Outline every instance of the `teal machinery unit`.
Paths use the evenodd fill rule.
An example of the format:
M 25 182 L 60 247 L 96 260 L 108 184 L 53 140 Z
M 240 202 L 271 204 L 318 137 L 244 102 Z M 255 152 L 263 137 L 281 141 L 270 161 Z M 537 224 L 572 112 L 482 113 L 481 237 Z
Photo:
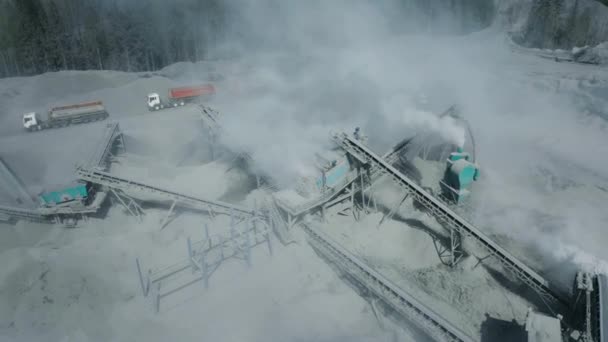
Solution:
M 327 191 L 332 191 L 344 184 L 347 180 L 351 170 L 351 166 L 346 154 L 340 150 L 327 150 L 315 154 L 316 158 L 316 165 L 321 174 L 315 179 L 316 191 L 323 193 Z
M 316 160 L 315 164 L 318 174 L 310 177 L 301 177 L 298 181 L 295 191 L 306 198 L 313 197 L 328 193 L 332 193 L 337 189 L 342 187 L 348 181 L 351 171 L 351 167 L 348 159 L 345 154 L 334 150 L 315 153 Z
M 87 199 L 88 195 L 88 191 L 86 183 L 75 182 L 67 186 L 58 188 L 50 191 L 46 191 L 40 194 L 39 198 L 43 206 L 49 207 L 53 207 L 67 202 L 76 201 L 82 201 Z
M 459 205 L 466 199 L 470 192 L 470 187 L 473 182 L 479 178 L 479 169 L 477 165 L 469 160 L 470 157 L 468 153 L 463 152 L 462 148 L 458 148 L 457 152 L 451 153 L 447 161 L 447 164 L 443 179 L 440 183 L 443 196 Z
M 350 171 L 350 165 L 345 157 L 344 159 L 340 160 L 333 161 L 326 169 L 321 170 L 322 174 L 317 178 L 316 183 L 317 188 L 322 192 L 326 188 L 333 188 L 339 186 L 344 180 Z

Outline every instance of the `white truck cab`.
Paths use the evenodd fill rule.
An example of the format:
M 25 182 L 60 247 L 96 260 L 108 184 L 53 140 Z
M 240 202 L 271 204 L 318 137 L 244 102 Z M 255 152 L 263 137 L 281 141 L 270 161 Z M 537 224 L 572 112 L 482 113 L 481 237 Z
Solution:
M 36 129 L 40 130 L 41 128 L 41 124 L 40 126 L 41 121 L 38 116 L 38 114 L 34 112 L 30 112 L 23 115 L 23 124 L 25 129 L 32 130 Z
M 148 104 L 149 110 L 158 110 L 164 108 L 164 104 L 162 102 L 158 93 L 150 93 L 147 98 L 147 102 Z

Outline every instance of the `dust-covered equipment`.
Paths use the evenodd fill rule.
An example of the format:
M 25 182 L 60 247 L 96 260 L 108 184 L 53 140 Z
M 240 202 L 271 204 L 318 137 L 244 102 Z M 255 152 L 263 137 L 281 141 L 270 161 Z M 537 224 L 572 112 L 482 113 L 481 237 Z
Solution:
M 315 164 L 316 168 L 319 173 L 314 177 L 304 177 L 299 180 L 295 190 L 304 197 L 309 197 L 328 192 L 330 192 L 344 184 L 348 179 L 351 169 L 350 163 L 344 152 L 339 150 L 327 150 L 315 154 L 316 159 Z
M 58 187 L 43 192 L 39 194 L 39 199 L 42 206 L 47 207 L 52 207 L 63 204 L 76 201 L 85 201 L 88 197 L 89 193 L 89 189 L 87 183 L 83 182 L 74 182 L 67 186 Z
M 536 312 L 529 308 L 526 319 L 525 327 L 527 342 L 562 342 L 563 340 L 561 330 L 561 316 L 553 317 L 540 313 Z
M 446 168 L 443 179 L 440 183 L 442 194 L 445 198 L 458 204 L 462 203 L 470 194 L 470 188 L 473 182 L 477 180 L 479 176 L 479 169 L 478 165 L 470 161 L 470 155 L 462 150 L 462 148 L 458 148 L 456 152 L 451 153 L 447 160 Z

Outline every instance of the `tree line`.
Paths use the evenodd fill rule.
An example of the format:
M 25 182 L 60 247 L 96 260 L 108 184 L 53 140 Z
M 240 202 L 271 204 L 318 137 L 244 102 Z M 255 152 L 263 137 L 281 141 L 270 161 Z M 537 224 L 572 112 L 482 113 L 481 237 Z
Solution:
M 266 22 L 254 21 L 254 27 L 240 11 L 240 7 L 255 8 L 265 20 L 275 20 L 273 8 L 288 0 L 258 0 L 254 1 L 232 0 L 0 0 L 0 77 L 27 76 L 51 71 L 101 69 L 132 71 L 151 71 L 179 61 L 195 61 L 209 58 L 212 51 L 223 42 L 240 39 L 253 48 L 257 39 L 264 38 Z M 586 7 L 578 6 L 580 0 L 576 0 L 569 13 L 564 13 L 564 0 L 533 0 L 532 10 L 520 38 L 520 43 L 531 47 L 568 48 L 575 45 L 596 44 L 608 38 L 608 20 L 601 20 Z M 481 29 L 493 23 L 495 11 L 492 0 L 395 0 L 376 2 L 372 0 L 361 0 L 371 2 L 382 8 L 382 4 L 390 4 L 385 11 L 388 21 L 399 27 L 414 31 L 451 22 L 448 31 L 464 33 Z M 595 0 L 607 4 L 608 0 Z
M 221 0 L 176 0 L 172 1 L 154 0 L 0 0 L 0 77 L 23 76 L 62 70 L 108 69 L 130 71 L 151 71 L 179 61 L 194 61 L 206 58 L 210 47 L 220 41 L 225 23 L 225 11 L 220 4 Z

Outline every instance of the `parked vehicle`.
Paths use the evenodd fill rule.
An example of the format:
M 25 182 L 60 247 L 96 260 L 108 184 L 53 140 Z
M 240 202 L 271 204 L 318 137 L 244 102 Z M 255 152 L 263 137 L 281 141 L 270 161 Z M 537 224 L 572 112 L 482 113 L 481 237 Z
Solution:
M 27 113 L 23 115 L 23 127 L 29 131 L 37 131 L 48 128 L 63 127 L 73 124 L 82 123 L 106 119 L 109 115 L 101 101 L 97 101 L 93 102 L 89 102 L 52 108 L 48 112 L 46 120 L 36 112 Z
M 152 111 L 171 107 L 184 106 L 186 103 L 194 101 L 201 98 L 215 94 L 215 87 L 210 84 L 201 85 L 184 87 L 173 88 L 169 89 L 169 94 L 167 100 L 162 99 L 158 93 L 149 93 L 147 99 L 148 109 Z

